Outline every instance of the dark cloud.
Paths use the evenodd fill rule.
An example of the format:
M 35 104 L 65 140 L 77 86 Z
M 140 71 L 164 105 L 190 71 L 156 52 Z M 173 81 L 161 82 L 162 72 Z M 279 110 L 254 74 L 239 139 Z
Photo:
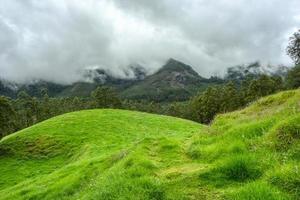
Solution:
M 259 60 L 265 63 L 278 64 L 287 64 L 291 63 L 284 50 L 289 36 L 299 25 L 300 2 L 296 0 L 285 1 L 279 0 L 229 0 L 210 1 L 206 0 L 118 0 L 111 1 L 105 0 L 88 0 L 84 1 L 76 0 L 47 0 L 43 1 L 33 0 L 2 0 L 0 7 L 0 77 L 21 82 L 39 78 L 62 83 L 68 83 L 81 80 L 83 68 L 92 67 L 99 67 L 110 70 L 114 75 L 125 76 L 123 72 L 130 64 L 139 63 L 147 67 L 149 72 L 156 70 L 164 61 L 171 57 L 181 60 L 193 66 L 200 74 L 209 75 L 213 73 L 221 73 L 228 66 Z

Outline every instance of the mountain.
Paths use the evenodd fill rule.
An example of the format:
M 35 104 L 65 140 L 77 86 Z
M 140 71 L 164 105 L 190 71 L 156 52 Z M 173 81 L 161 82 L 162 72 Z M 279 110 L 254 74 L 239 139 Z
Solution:
M 17 84 L 4 80 L 0 80 L 0 95 L 8 96 L 14 98 L 16 97 L 18 92 L 22 91 L 26 91 L 29 95 L 33 96 L 40 97 L 42 89 L 47 89 L 49 96 L 54 97 L 71 97 L 75 96 L 86 97 L 90 95 L 92 91 L 96 89 L 99 86 L 106 86 L 115 88 L 119 92 L 141 80 L 146 76 L 146 70 L 141 66 L 138 65 L 134 66 L 130 66 L 128 73 L 132 73 L 132 76 L 129 78 L 121 78 L 115 77 L 107 72 L 103 70 L 99 69 L 89 69 L 85 71 L 84 78 L 86 80 L 67 85 L 59 84 L 45 81 L 41 80 L 37 80 L 24 84 Z M 11 86 L 14 86 L 13 90 Z
M 6 96 L 14 98 L 16 97 L 16 94 L 18 89 L 16 85 L 10 82 L 3 80 L 0 79 L 0 95 Z
M 87 97 L 99 86 L 106 86 L 114 88 L 121 98 L 135 100 L 145 100 L 159 102 L 185 101 L 195 94 L 204 90 L 209 86 L 221 84 L 227 81 L 233 81 L 239 84 L 247 78 L 254 78 L 259 76 L 262 74 L 275 75 L 283 77 L 287 74 L 288 68 L 283 66 L 278 67 L 264 66 L 257 62 L 228 68 L 227 72 L 224 79 L 216 77 L 207 78 L 201 77 L 198 73 L 194 71 L 192 67 L 174 59 L 170 59 L 154 74 L 148 75 L 144 67 L 139 65 L 131 65 L 125 73 L 128 78 L 115 77 L 110 73 L 101 69 L 86 69 L 84 76 L 84 81 L 78 82 L 68 85 L 64 85 L 43 81 L 41 80 L 22 85 L 18 84 L 10 83 L 7 81 L 0 80 L 0 95 L 9 96 L 15 98 L 18 92 L 24 90 L 32 96 L 40 97 L 40 92 L 43 88 L 47 89 L 50 96 L 55 97 L 70 97 L 74 96 Z
M 40 92 L 43 88 L 47 89 L 50 96 L 55 97 L 61 97 L 78 96 L 85 97 L 90 95 L 93 90 L 100 86 L 104 86 L 113 87 L 120 95 L 124 99 L 145 100 L 158 101 L 156 102 L 167 101 L 182 101 L 186 100 L 197 92 L 198 92 L 208 87 L 209 85 L 218 84 L 223 82 L 219 79 L 214 78 L 208 79 L 202 77 L 189 66 L 173 59 L 169 59 L 167 63 L 162 68 L 152 75 L 147 75 L 145 68 L 139 65 L 130 66 L 127 72 L 124 73 L 130 78 L 119 78 L 112 75 L 108 72 L 100 69 L 87 69 L 84 75 L 85 81 L 78 82 L 68 85 L 62 85 L 40 80 L 21 85 L 17 85 L 15 90 L 10 90 L 0 86 L 0 95 L 6 95 L 12 97 L 16 97 L 18 92 L 24 90 L 30 95 L 40 97 Z
M 183 63 L 173 59 L 169 59 L 167 63 L 160 69 L 155 73 L 147 77 L 143 80 L 126 89 L 126 90 L 121 93 L 121 97 L 129 99 L 134 99 L 138 100 L 141 99 L 157 101 L 180 101 L 187 100 L 191 96 L 203 89 L 212 84 L 216 84 L 220 82 L 220 80 L 215 81 L 201 77 L 198 73 L 193 70 L 192 67 Z
M 68 86 L 63 90 L 56 95 L 58 96 L 64 97 L 73 96 L 78 96 L 85 97 L 90 95 L 92 91 L 96 89 L 99 86 L 106 86 L 114 88 L 118 93 L 120 93 L 127 88 L 142 80 L 146 77 L 146 73 L 145 69 L 141 66 L 130 66 L 129 69 L 133 76 L 129 78 L 121 78 L 115 77 L 112 75 L 103 70 L 99 69 L 90 70 L 85 74 L 85 78 L 89 81 L 84 82 L 80 82 L 72 83 L 74 84 Z
M 263 74 L 274 76 L 276 76 L 285 77 L 289 69 L 288 67 L 282 65 L 280 66 L 273 66 L 269 65 L 265 66 L 258 62 L 253 62 L 253 63 L 229 67 L 225 75 L 225 80 L 235 81 L 236 82 L 240 82 L 248 78 L 256 78 Z
M 242 110 L 217 116 L 210 126 L 203 125 L 190 121 L 172 117 L 122 110 L 89 110 L 65 114 L 45 121 L 3 138 L 0 142 L 0 199 L 12 199 L 16 200 L 31 199 L 43 199 L 47 200 L 58 199 L 146 199 L 174 200 L 185 199 L 269 199 L 275 200 L 292 199 L 299 199 L 300 161 L 300 141 L 299 137 L 300 129 L 300 90 L 283 92 L 263 98 Z

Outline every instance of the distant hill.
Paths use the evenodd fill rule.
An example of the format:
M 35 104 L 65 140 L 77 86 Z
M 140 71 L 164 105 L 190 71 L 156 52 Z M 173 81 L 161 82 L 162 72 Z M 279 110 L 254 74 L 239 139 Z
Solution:
M 192 67 L 174 59 L 169 59 L 155 74 L 147 75 L 145 68 L 138 65 L 130 66 L 127 73 L 130 74 L 129 78 L 124 78 L 116 77 L 105 71 L 100 69 L 89 69 L 84 76 L 86 81 L 78 82 L 68 85 L 64 85 L 43 81 L 36 81 L 23 85 L 11 83 L 6 81 L 0 80 L 0 95 L 11 96 L 9 97 L 15 98 L 18 92 L 24 90 L 32 96 L 40 97 L 40 92 L 43 88 L 47 89 L 50 96 L 55 97 L 71 97 L 75 96 L 86 97 L 90 95 L 93 90 L 100 86 L 106 86 L 114 88 L 121 98 L 125 99 L 140 100 L 146 100 L 160 102 L 185 101 L 198 92 L 204 91 L 207 87 L 223 83 L 227 81 L 234 81 L 239 83 L 249 77 L 257 77 L 264 74 L 283 76 L 287 73 L 288 68 L 283 66 L 279 67 L 263 66 L 258 62 L 231 67 L 227 71 L 223 79 L 216 77 L 207 78 L 201 77 L 198 73 L 194 71 Z
M 144 68 L 141 66 L 132 66 L 128 69 L 134 74 L 131 78 L 121 78 L 115 77 L 103 70 L 97 69 L 87 70 L 85 77 L 87 81 L 74 83 L 70 85 L 64 85 L 43 81 L 37 81 L 23 85 L 15 84 L 15 89 L 11 89 L 10 87 L 6 87 L 7 82 L 0 82 L 0 95 L 9 96 L 15 98 L 18 92 L 23 90 L 32 96 L 40 97 L 40 92 L 43 88 L 47 89 L 50 96 L 55 97 L 62 97 L 77 96 L 84 97 L 89 96 L 92 91 L 98 86 L 106 86 L 113 87 L 119 93 L 120 97 L 127 99 L 144 100 L 159 101 L 157 102 L 166 101 L 183 101 L 188 99 L 189 97 L 211 85 L 221 83 L 221 79 L 212 78 L 208 79 L 202 77 L 189 66 L 173 59 L 169 59 L 167 63 L 158 71 L 151 75 L 147 75 Z
M 258 62 L 255 62 L 247 64 L 234 66 L 227 69 L 227 73 L 225 75 L 225 79 L 228 80 L 236 82 L 240 82 L 246 79 L 247 78 L 256 78 L 261 75 L 263 74 L 284 77 L 287 73 L 289 69 L 288 67 L 282 65 L 278 66 L 265 66 Z
M 126 89 L 126 90 L 121 93 L 122 97 L 132 99 L 142 99 L 158 101 L 182 101 L 187 99 L 191 96 L 203 89 L 208 87 L 208 85 L 216 84 L 220 82 L 220 80 L 212 80 L 201 77 L 198 73 L 193 70 L 192 67 L 183 63 L 173 59 L 169 59 L 167 63 L 159 70 L 155 73 L 147 77 L 143 80 Z
M 0 95 L 6 96 L 10 97 L 15 98 L 18 90 L 17 86 L 6 81 L 0 79 Z
M 105 109 L 101 110 L 89 110 L 65 114 L 45 121 L 5 137 L 0 142 L 0 200 L 9 199 L 19 200 L 28 199 L 43 199 L 47 200 L 58 199 L 119 199 L 171 200 L 192 199 L 267 199 L 278 200 L 299 199 L 300 193 L 300 172 L 300 141 L 299 137 L 300 129 L 300 89 L 278 93 L 261 99 L 242 110 L 217 116 L 210 126 L 206 126 L 190 121 L 172 117 L 130 111 Z

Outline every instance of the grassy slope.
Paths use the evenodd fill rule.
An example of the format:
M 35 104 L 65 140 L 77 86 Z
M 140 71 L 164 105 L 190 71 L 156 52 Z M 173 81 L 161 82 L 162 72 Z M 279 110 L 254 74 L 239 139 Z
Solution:
M 0 142 L 0 199 L 297 199 L 300 195 L 300 90 L 284 92 L 262 99 L 243 110 L 218 116 L 209 127 L 192 122 L 175 118 L 135 112 L 116 110 L 93 110 L 71 113 L 51 119 L 7 137 Z

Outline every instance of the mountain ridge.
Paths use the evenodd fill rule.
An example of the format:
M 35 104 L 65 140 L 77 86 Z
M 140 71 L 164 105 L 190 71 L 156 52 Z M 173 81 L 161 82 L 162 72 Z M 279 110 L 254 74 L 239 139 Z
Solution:
M 9 87 L 5 87 L 5 84 L 0 79 L 0 95 L 4 95 L 16 98 L 18 91 L 26 91 L 29 95 L 39 97 L 41 89 L 46 88 L 48 91 L 50 97 L 65 97 L 74 96 L 85 97 L 89 96 L 91 92 L 99 86 L 106 86 L 114 88 L 119 93 L 122 98 L 140 100 L 144 99 L 152 101 L 179 101 L 186 100 L 191 96 L 196 93 L 196 91 L 204 85 L 206 85 L 209 80 L 200 76 L 192 67 L 174 59 L 170 58 L 160 69 L 152 74 L 147 75 L 145 68 L 139 65 L 131 65 L 127 74 L 130 78 L 123 78 L 115 77 L 105 70 L 99 69 L 89 69 L 84 76 L 87 81 L 76 82 L 69 85 L 65 85 L 44 81 L 41 80 L 26 84 L 15 84 L 17 89 L 12 91 Z
M 122 94 L 123 97 L 131 99 L 144 99 L 158 101 L 170 101 L 174 100 L 179 101 L 183 101 L 187 99 L 198 91 L 205 83 L 208 79 L 202 77 L 190 66 L 171 58 L 158 71 L 153 74 L 148 76 L 142 81 L 124 91 Z
M 76 82 L 68 85 L 64 85 L 40 80 L 25 84 L 17 84 L 0 80 L 0 95 L 8 96 L 13 98 L 17 97 L 18 92 L 23 91 L 27 92 L 29 95 L 39 97 L 42 89 L 47 89 L 50 97 L 89 97 L 92 91 L 99 86 L 103 86 L 112 87 L 122 99 L 143 100 L 159 102 L 185 101 L 197 93 L 204 91 L 207 87 L 221 84 L 227 81 L 233 81 L 239 84 L 247 77 L 256 78 L 263 74 L 272 75 L 283 77 L 287 74 L 288 68 L 283 66 L 279 67 L 276 71 L 269 66 L 265 67 L 258 62 L 248 63 L 250 64 L 240 65 L 228 68 L 227 73 L 224 78 L 213 77 L 205 78 L 200 75 L 190 66 L 171 57 L 162 67 L 152 74 L 148 74 L 144 67 L 140 65 L 130 65 L 128 71 L 123 72 L 130 78 L 115 77 L 109 72 L 99 68 L 87 69 L 84 75 L 85 81 Z

